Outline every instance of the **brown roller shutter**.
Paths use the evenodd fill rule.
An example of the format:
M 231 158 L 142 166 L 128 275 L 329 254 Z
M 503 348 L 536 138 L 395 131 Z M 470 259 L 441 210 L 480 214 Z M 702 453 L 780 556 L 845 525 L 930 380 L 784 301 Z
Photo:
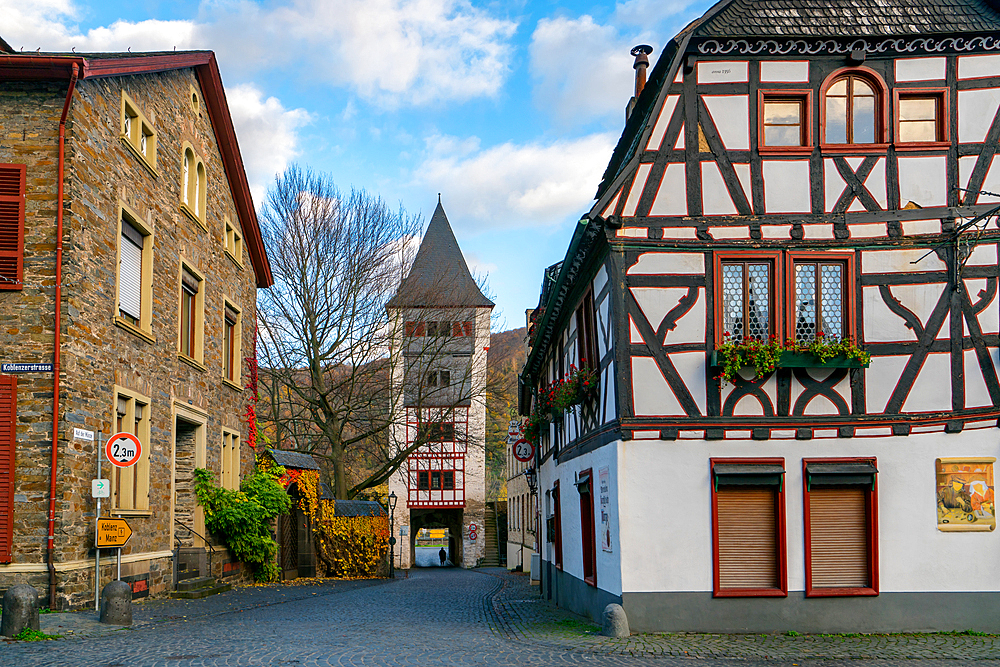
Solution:
M 16 404 L 16 378 L 12 376 L 0 376 L 0 563 L 10 563 L 12 556 L 12 540 L 14 483 Z
M 862 588 L 870 586 L 867 497 L 869 489 L 859 486 L 836 488 L 816 488 L 809 493 L 810 515 L 811 583 L 813 588 Z
M 1 164 L 0 169 L 0 290 L 21 289 L 22 285 L 24 231 L 26 167 L 22 164 Z
M 719 558 L 719 589 L 766 589 L 779 587 L 777 548 L 777 524 L 775 510 L 775 490 L 751 488 L 723 488 L 716 492 L 718 521 L 717 534 Z

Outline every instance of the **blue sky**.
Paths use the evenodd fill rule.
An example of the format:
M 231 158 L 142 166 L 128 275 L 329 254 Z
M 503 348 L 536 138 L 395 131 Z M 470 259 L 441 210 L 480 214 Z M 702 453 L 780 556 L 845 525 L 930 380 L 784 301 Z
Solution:
M 500 330 L 524 325 L 524 309 L 535 306 L 543 268 L 563 258 L 574 222 L 586 212 L 624 123 L 624 109 L 633 89 L 631 46 L 648 42 L 658 54 L 667 40 L 712 4 L 704 1 L 546 2 L 474 3 L 451 0 L 291 0 L 263 2 L 248 0 L 113 0 L 0 0 L 0 35 L 16 49 L 83 51 L 212 49 L 217 55 L 256 204 L 276 175 L 292 162 L 331 173 L 341 188 L 364 188 L 429 219 L 439 193 L 472 271 L 485 274 L 501 313 Z

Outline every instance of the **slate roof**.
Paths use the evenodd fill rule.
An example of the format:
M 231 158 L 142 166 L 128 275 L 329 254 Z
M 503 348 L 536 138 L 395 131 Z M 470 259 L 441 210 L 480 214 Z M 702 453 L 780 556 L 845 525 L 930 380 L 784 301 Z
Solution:
M 418 307 L 493 307 L 494 303 L 484 296 L 472 277 L 443 208 L 439 201 L 425 233 L 409 273 L 402 282 L 395 296 L 388 302 L 387 307 L 392 308 L 413 306 Z
M 380 503 L 374 501 L 352 500 L 336 500 L 334 505 L 335 511 L 335 516 L 342 517 L 362 517 L 387 516 L 387 513 Z
M 305 469 L 312 470 L 320 470 L 312 456 L 300 452 L 284 450 L 270 449 L 269 451 L 276 463 L 287 468 Z

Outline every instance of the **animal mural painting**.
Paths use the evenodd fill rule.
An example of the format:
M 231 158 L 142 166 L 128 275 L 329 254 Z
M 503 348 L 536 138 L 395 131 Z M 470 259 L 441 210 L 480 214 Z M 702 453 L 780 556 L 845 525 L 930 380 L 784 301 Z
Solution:
M 996 458 L 948 458 L 936 460 L 937 478 L 937 499 L 938 529 L 944 531 L 993 531 L 996 526 L 993 472 L 993 464 Z

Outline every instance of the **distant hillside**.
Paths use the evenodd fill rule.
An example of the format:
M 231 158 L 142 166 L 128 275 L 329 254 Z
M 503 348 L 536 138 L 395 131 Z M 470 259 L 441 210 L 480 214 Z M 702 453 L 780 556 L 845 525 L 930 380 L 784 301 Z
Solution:
M 487 472 L 487 500 L 497 500 L 506 479 L 506 440 L 509 421 L 517 416 L 517 377 L 526 359 L 526 328 L 520 328 L 492 334 L 487 360 L 488 377 L 486 454 Z

